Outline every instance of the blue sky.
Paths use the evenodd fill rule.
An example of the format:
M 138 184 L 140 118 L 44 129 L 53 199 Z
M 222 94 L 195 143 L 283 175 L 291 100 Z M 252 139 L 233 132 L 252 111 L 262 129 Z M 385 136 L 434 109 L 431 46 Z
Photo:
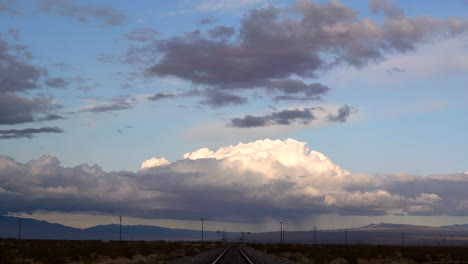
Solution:
M 205 148 L 215 151 L 220 148 L 269 138 L 284 141 L 289 138 L 307 143 L 307 148 L 324 154 L 334 163 L 351 173 L 381 176 L 407 174 L 422 176 L 459 174 L 467 171 L 468 89 L 468 6 L 466 1 L 330 1 L 231 0 L 125 1 L 18 0 L 0 2 L 0 103 L 0 153 L 24 165 L 46 154 L 54 155 L 63 169 L 85 164 L 97 164 L 106 174 L 122 171 L 138 175 L 142 162 L 151 158 L 164 158 L 173 164 L 184 161 L 184 154 Z M 129 215 L 142 216 L 131 209 Z M 0 183 L 0 191 L 9 189 Z

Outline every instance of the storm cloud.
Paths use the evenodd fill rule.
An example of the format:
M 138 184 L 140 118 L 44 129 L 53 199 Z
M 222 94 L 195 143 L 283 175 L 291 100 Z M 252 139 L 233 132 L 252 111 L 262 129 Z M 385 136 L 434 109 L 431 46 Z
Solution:
M 82 165 L 70 168 L 63 167 L 55 156 L 45 155 L 38 159 L 21 164 L 6 156 L 0 156 L 0 211 L 29 212 L 37 210 L 86 212 L 90 211 L 146 217 L 177 219 L 197 219 L 201 215 L 213 219 L 232 221 L 263 221 L 267 219 L 299 220 L 312 214 L 325 213 L 334 213 L 350 215 L 376 215 L 397 214 L 420 215 L 468 215 L 468 201 L 464 192 L 468 186 L 468 173 L 422 176 L 401 174 L 377 176 L 350 172 L 337 165 L 322 153 L 308 149 L 305 143 L 290 139 L 282 141 L 265 139 L 221 148 L 213 151 L 205 147 L 184 155 L 183 159 L 171 163 L 163 158 L 152 158 L 142 163 L 142 169 L 137 172 L 105 172 L 99 166 Z

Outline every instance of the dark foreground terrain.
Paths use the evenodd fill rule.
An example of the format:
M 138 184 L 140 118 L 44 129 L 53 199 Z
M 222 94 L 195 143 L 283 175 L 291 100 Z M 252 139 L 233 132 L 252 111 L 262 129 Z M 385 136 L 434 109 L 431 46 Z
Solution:
M 107 242 L 95 241 L 49 240 L 6 240 L 0 240 L 0 264 L 18 263 L 31 264 L 63 264 L 67 263 L 78 264 L 92 263 L 107 264 L 113 263 L 118 264 L 192 263 L 196 264 L 211 263 L 228 245 L 220 243 L 178 242 L 152 241 L 111 241 Z M 410 246 L 404 247 L 396 246 L 360 245 L 289 245 L 267 244 L 249 244 L 245 246 L 239 246 L 251 259 L 253 263 L 331 263 L 335 264 L 356 263 L 364 264 L 377 263 L 468 263 L 468 247 L 438 246 L 434 247 L 422 246 Z M 226 258 L 237 253 L 233 251 L 228 254 Z M 231 245 L 231 247 L 238 247 L 238 245 Z
M 456 247 L 432 246 L 409 246 L 403 247 L 399 246 L 359 245 L 302 245 L 298 245 L 258 244 L 256 245 L 248 245 L 256 249 L 266 251 L 270 254 L 276 255 L 300 263 L 331 263 L 335 264 L 356 263 L 362 264 L 379 263 L 383 264 L 410 263 L 468 263 L 468 247 L 464 246 Z

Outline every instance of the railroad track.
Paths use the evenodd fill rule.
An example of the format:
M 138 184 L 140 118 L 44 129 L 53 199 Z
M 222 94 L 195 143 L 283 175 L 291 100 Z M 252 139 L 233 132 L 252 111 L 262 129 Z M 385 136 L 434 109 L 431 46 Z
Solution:
M 249 264 L 253 264 L 253 263 L 247 256 L 240 248 L 240 247 L 234 245 L 230 245 L 210 264 L 240 264 L 244 263 Z

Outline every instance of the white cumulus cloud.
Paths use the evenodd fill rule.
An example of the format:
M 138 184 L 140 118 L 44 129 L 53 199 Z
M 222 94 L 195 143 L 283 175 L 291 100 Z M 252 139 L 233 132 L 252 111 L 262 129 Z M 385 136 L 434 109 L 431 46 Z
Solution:
M 212 219 L 235 221 L 262 221 L 266 219 L 300 220 L 311 215 L 333 213 L 352 215 L 383 215 L 395 212 L 416 215 L 468 215 L 466 192 L 468 185 L 468 174 L 463 173 L 443 175 L 423 176 L 403 174 L 379 176 L 350 172 L 336 164 L 323 154 L 308 148 L 305 143 L 293 139 L 279 140 L 265 139 L 212 150 L 203 148 L 185 154 L 183 159 L 171 163 L 163 158 L 152 158 L 143 162 L 139 172 L 105 172 L 98 166 L 81 165 L 71 168 L 63 167 L 57 158 L 51 155 L 45 155 L 38 159 L 22 164 L 6 156 L 0 156 L 0 213 L 15 212 L 28 212 L 37 210 L 71 212 L 86 211 L 170 219 L 197 219 L 201 216 Z
M 153 167 L 168 165 L 170 162 L 164 158 L 156 158 L 154 157 L 145 161 L 141 164 L 141 169 L 145 169 Z

